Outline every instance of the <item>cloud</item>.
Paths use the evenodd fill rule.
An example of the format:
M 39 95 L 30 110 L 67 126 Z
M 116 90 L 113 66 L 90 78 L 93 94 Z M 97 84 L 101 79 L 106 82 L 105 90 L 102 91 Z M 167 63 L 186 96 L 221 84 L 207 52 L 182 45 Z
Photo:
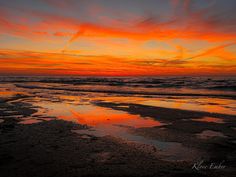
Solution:
M 122 38 L 145 41 L 150 40 L 189 39 L 211 41 L 209 42 L 220 41 L 229 41 L 236 40 L 236 32 L 235 23 L 236 19 L 233 17 L 225 18 L 225 14 L 214 14 L 214 6 L 209 3 L 204 8 L 195 7 L 193 1 L 186 0 L 182 1 L 175 1 L 171 2 L 181 11 L 177 14 L 171 11 L 167 18 L 153 14 L 149 15 L 141 15 L 133 14 L 134 18 L 118 20 L 108 16 L 106 16 L 106 8 L 99 8 L 99 12 L 103 14 L 103 18 L 97 18 L 97 22 L 91 22 L 84 18 L 84 19 L 68 16 L 62 13 L 60 14 L 53 12 L 39 11 L 41 10 L 24 9 L 23 13 L 22 9 L 10 10 L 7 8 L 1 7 L 0 27 L 0 32 L 3 33 L 31 38 L 38 38 L 43 39 L 42 35 L 50 37 L 56 36 L 57 37 L 69 37 L 68 43 L 70 43 L 76 40 L 80 37 L 85 37 L 90 38 L 94 37 L 109 38 Z M 62 1 L 58 2 L 53 0 L 44 0 L 48 3 L 57 6 L 61 6 L 61 4 L 69 4 L 66 10 L 70 10 L 73 1 Z M 18 16 L 16 16 L 16 11 L 22 11 L 22 18 L 28 19 L 23 23 L 17 23 Z M 188 15 L 184 14 L 180 9 L 184 8 Z M 90 5 L 86 7 L 88 9 L 95 6 Z M 105 20 L 104 16 L 109 19 L 111 20 Z
M 233 43 L 230 43 L 214 47 L 207 50 L 201 53 L 190 57 L 185 59 L 186 60 L 193 59 L 205 56 L 208 56 L 213 54 L 217 54 L 218 51 L 230 46 L 235 45 L 236 45 L 236 42 L 231 42 Z
M 76 1 L 74 0 L 59 0 L 61 1 L 55 0 L 42 0 L 42 2 L 44 2 L 48 5 L 54 8 L 58 8 L 63 10 L 68 9 L 68 10 L 74 6 L 72 5 L 76 3 Z
M 197 69 L 187 61 L 179 61 L 175 60 L 169 61 L 165 59 L 133 59 L 121 57 L 107 56 L 78 55 L 70 54 L 54 53 L 36 52 L 28 51 L 6 50 L 0 50 L 0 68 L 1 74 L 7 74 L 11 73 L 20 74 L 37 74 L 48 75 L 52 74 L 57 75 L 63 74 L 90 75 L 98 75 L 117 76 L 148 75 L 173 75 L 176 73 L 189 74 L 196 71 Z M 184 66 L 188 63 L 188 67 Z
M 177 75 L 175 74 L 182 75 L 217 74 L 217 73 L 222 75 L 235 73 L 236 69 L 234 64 L 229 64 L 225 65 L 224 71 L 215 64 L 216 68 L 212 63 L 212 65 L 204 63 L 193 63 L 192 61 L 188 61 L 160 59 L 133 59 L 121 57 L 109 56 L 76 55 L 72 54 L 53 53 L 37 52 L 28 51 L 6 50 L 0 50 L 0 74 L 11 74 L 13 73 L 19 75 L 19 74 L 42 75 L 68 75 L 72 75 L 109 76 L 131 76 L 166 75 Z

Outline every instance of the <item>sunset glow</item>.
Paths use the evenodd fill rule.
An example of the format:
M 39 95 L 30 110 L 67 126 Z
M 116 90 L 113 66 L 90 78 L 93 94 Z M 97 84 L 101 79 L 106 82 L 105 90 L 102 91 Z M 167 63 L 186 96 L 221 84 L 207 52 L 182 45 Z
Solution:
M 91 76 L 136 76 L 189 75 L 236 75 L 236 15 L 235 8 L 236 2 L 232 0 L 226 2 L 219 0 L 153 0 L 147 1 L 119 0 L 78 0 L 42 0 L 30 1 L 26 0 L 6 1 L 0 0 L 0 75 L 68 75 Z

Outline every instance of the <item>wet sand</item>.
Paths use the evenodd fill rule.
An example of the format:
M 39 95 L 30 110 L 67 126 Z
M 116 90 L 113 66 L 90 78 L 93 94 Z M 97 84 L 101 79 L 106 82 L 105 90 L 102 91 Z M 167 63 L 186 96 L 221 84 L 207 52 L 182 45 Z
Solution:
M 235 139 L 236 116 L 231 115 L 182 110 L 132 104 L 116 103 L 99 101 L 93 102 L 94 105 L 115 110 L 124 111 L 132 115 L 139 115 L 143 117 L 150 117 L 158 120 L 162 122 L 161 126 L 149 127 L 137 127 L 127 126 L 127 131 L 131 134 L 165 142 L 174 142 L 179 143 L 191 151 L 182 152 L 186 157 L 191 156 L 189 160 L 183 160 L 169 159 L 163 154 L 161 149 L 153 145 L 149 144 L 128 141 L 122 138 L 109 135 L 101 136 L 86 133 L 92 128 L 87 125 L 75 123 L 70 121 L 60 120 L 53 116 L 37 115 L 38 107 L 25 101 L 34 98 L 31 96 L 19 94 L 10 97 L 1 97 L 0 102 L 0 107 L 1 111 L 0 118 L 0 145 L 0 166 L 1 176 L 5 177 L 44 177 L 55 176 L 59 177 L 82 176 L 167 176 L 178 176 L 182 177 L 187 176 L 213 176 L 217 177 L 224 176 L 230 177 L 235 175 L 236 156 Z M 201 158 L 208 164 L 212 162 L 217 163 L 224 161 L 225 169 L 205 169 L 198 170 L 192 169 L 193 164 L 199 161 Z M 225 124 L 209 121 L 211 122 L 198 121 L 194 120 L 203 118 L 204 117 L 211 117 L 222 119 Z M 40 121 L 27 124 L 21 123 L 30 118 L 40 120 Z M 205 136 L 207 130 L 213 131 L 210 137 Z M 220 132 L 224 136 L 220 136 L 213 132 Z M 194 151 L 193 155 L 189 153 Z
M 204 155 L 204 159 L 210 161 L 215 160 L 219 161 L 221 160 L 225 160 L 232 164 L 235 164 L 235 160 L 236 146 L 235 142 L 236 136 L 235 132 L 236 122 L 236 116 L 232 115 L 192 111 L 154 107 L 135 104 L 129 104 L 128 107 L 125 107 L 126 104 L 121 104 L 105 102 L 97 102 L 96 104 L 100 106 L 108 106 L 114 109 L 123 110 L 128 112 L 132 114 L 139 114 L 143 116 L 147 116 L 153 117 L 164 122 L 168 121 L 166 125 L 153 127 L 130 129 L 130 132 L 147 137 L 149 137 L 160 140 L 174 142 L 180 142 L 184 145 L 188 147 L 192 147 L 200 150 Z M 224 120 L 224 124 L 216 122 L 209 122 L 195 121 L 191 120 L 192 118 L 202 120 L 203 117 L 213 117 L 216 119 L 220 119 Z M 198 137 L 203 131 L 206 134 L 204 138 Z M 209 139 L 206 132 L 210 132 Z

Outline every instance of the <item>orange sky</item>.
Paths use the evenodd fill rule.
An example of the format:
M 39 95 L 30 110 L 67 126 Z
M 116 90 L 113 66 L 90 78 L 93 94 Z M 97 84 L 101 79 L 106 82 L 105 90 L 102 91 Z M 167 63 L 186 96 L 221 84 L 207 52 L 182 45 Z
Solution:
M 0 2 L 0 74 L 5 75 L 56 75 L 123 76 L 172 75 L 236 75 L 236 14 L 233 8 L 236 3 L 229 0 L 227 4 L 219 0 L 212 1 L 208 0 L 203 1 L 185 0 L 174 0 L 164 1 L 160 0 L 140 1 L 123 0 L 119 1 L 112 1 L 97 0 L 85 1 L 63 0 L 59 1 L 53 0 L 38 0 L 34 1 L 21 0 L 14 2 Z

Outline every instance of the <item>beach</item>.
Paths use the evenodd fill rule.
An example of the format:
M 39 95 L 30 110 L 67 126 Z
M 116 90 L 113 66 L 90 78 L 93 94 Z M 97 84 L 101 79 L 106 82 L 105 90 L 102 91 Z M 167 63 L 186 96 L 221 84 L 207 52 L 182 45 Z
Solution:
M 234 90 L 226 91 L 217 90 L 200 92 L 196 90 L 191 91 L 182 86 L 180 90 L 174 88 L 175 92 L 171 95 L 173 88 L 165 87 L 166 91 L 161 90 L 160 94 L 155 90 L 150 91 L 149 87 L 139 80 L 139 87 L 136 81 L 126 83 L 120 79 L 120 83 L 115 85 L 115 89 L 111 89 L 111 83 L 115 84 L 114 79 L 110 80 L 106 78 L 93 79 L 90 83 L 83 83 L 79 77 L 66 84 L 63 79 L 39 78 L 1 78 L 0 97 L 0 129 L 1 133 L 0 144 L 0 162 L 1 176 L 12 177 L 22 176 L 26 177 L 34 176 L 39 177 L 56 176 L 60 177 L 71 176 L 218 176 L 235 176 L 236 155 L 235 133 L 236 123 Z M 190 80 L 181 78 L 183 81 Z

